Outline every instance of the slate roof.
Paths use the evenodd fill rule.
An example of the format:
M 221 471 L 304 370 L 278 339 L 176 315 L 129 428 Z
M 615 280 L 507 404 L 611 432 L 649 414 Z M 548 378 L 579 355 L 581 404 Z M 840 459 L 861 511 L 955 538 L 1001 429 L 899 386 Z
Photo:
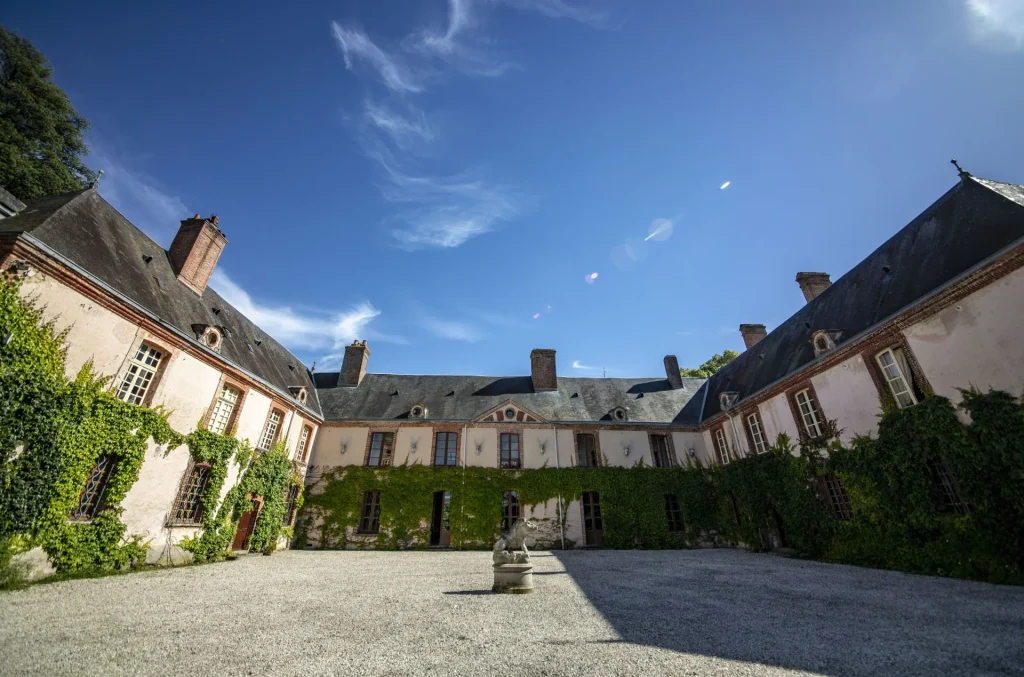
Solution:
M 683 388 L 672 390 L 665 378 L 558 378 L 558 389 L 550 392 L 534 392 L 530 375 L 513 377 L 366 374 L 358 387 L 336 387 L 338 373 L 314 374 L 325 421 L 406 420 L 413 405 L 421 404 L 427 407 L 427 421 L 470 421 L 510 399 L 550 421 L 592 422 L 612 420 L 609 412 L 620 406 L 628 409 L 629 422 L 695 424 L 697 420 L 682 419 L 680 413 L 705 379 L 683 378 Z
M 194 339 L 193 325 L 216 325 L 226 328 L 219 354 L 230 363 L 271 385 L 296 406 L 303 408 L 290 394 L 289 386 L 307 386 L 311 392 L 304 408 L 319 417 L 321 413 L 312 391 L 312 376 L 302 362 L 209 287 L 199 296 L 177 280 L 165 250 L 130 222 L 93 190 L 42 198 L 28 202 L 25 210 L 11 218 L 0 220 L 0 232 L 17 233 L 54 251 L 61 257 L 87 272 L 103 284 L 142 307 L 149 314 Z M 152 257 L 147 264 L 143 256 Z
M 817 330 L 841 330 L 838 346 L 911 306 L 1024 237 L 1024 187 L 976 178 L 965 174 L 964 179 L 822 293 L 711 378 L 702 421 L 721 412 L 719 394 L 730 390 L 739 392 L 738 402 L 800 369 L 815 359 L 810 336 Z M 685 415 L 691 417 L 700 404 L 692 400 Z

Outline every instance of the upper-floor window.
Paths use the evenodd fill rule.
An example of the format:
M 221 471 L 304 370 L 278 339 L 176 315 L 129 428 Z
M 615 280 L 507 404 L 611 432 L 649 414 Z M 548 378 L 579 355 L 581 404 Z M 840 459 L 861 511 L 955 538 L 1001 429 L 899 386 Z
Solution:
M 716 455 L 718 461 L 720 465 L 726 465 L 729 461 L 729 449 L 723 428 L 720 427 L 714 430 L 713 437 Z
M 758 412 L 754 411 L 746 416 L 747 425 L 749 430 L 751 439 L 756 453 L 764 453 L 767 449 L 767 445 L 762 424 Z
M 83 521 L 91 520 L 96 514 L 100 507 L 110 479 L 117 465 L 115 456 L 107 454 L 101 457 L 91 470 L 81 494 L 77 505 L 70 515 L 70 520 Z
M 675 465 L 673 457 L 670 448 L 668 436 L 661 434 L 651 434 L 650 439 L 653 465 L 660 468 L 667 467 L 671 467 Z
M 916 404 L 917 400 L 910 386 L 909 369 L 903 351 L 898 348 L 888 348 L 877 354 L 876 358 L 889 388 L 893 395 L 899 408 L 904 408 Z
M 795 398 L 803 423 L 804 429 L 809 437 L 820 437 L 824 434 L 823 421 L 818 405 L 814 397 L 809 388 L 805 388 L 795 394 Z
M 521 468 L 520 445 L 520 436 L 515 433 L 500 433 L 500 467 L 505 468 Z
M 272 409 L 268 418 L 263 432 L 261 436 L 258 448 L 262 450 L 269 450 L 277 440 L 281 424 L 283 417 L 283 413 L 278 409 Z
M 311 433 L 311 428 L 308 426 L 303 426 L 298 443 L 297 448 L 296 457 L 303 462 L 307 460 L 308 452 L 308 444 Z
M 437 432 L 435 437 L 434 466 L 456 466 L 458 455 L 458 433 L 454 432 Z
M 117 393 L 117 397 L 132 404 L 142 405 L 155 377 L 163 355 L 161 351 L 145 343 L 141 343 L 124 376 Z
M 382 466 L 391 466 L 393 457 L 394 441 L 395 434 L 391 432 L 382 433 L 382 432 L 372 434 L 369 452 L 366 463 L 367 466 L 377 467 Z
M 239 390 L 227 384 L 224 384 L 218 397 L 211 414 L 208 429 L 212 432 L 219 434 L 225 434 L 229 427 L 236 409 L 240 396 Z
M 595 467 L 598 465 L 597 460 L 597 452 L 595 435 L 587 433 L 580 433 L 576 435 L 577 447 L 577 461 L 579 466 L 584 467 Z

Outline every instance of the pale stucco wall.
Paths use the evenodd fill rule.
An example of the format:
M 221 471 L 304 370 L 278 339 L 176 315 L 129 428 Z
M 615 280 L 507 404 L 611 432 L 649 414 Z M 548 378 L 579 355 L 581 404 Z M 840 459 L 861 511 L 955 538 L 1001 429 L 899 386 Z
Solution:
M 859 354 L 813 377 L 811 381 L 817 394 L 821 410 L 827 419 L 835 419 L 842 432 L 841 439 L 846 444 L 856 435 L 876 434 L 877 430 L 878 417 L 881 412 L 879 396 L 867 366 Z
M 1023 267 L 904 331 L 908 343 L 936 394 L 948 397 L 955 403 L 961 399 L 958 389 L 973 386 L 986 393 L 989 389 L 1004 390 L 1019 398 L 1024 390 L 1024 271 Z
M 430 465 L 432 461 L 433 428 L 424 426 L 399 427 L 395 439 L 396 439 L 394 456 L 396 465 L 409 464 Z M 415 443 L 415 451 L 412 450 Z
M 318 432 L 310 459 L 310 465 L 329 467 L 351 465 L 363 465 L 369 427 L 347 427 L 325 426 Z
M 554 468 L 558 467 L 555 454 L 555 431 L 551 428 L 524 428 L 522 436 L 522 456 L 524 468 L 541 468 L 545 467 Z M 545 446 L 541 450 L 541 444 Z
M 683 466 L 687 465 L 687 459 L 694 461 L 699 458 L 706 465 L 708 457 L 707 444 L 704 434 L 695 432 L 672 432 L 673 441 L 677 462 Z M 695 456 L 691 457 L 688 452 L 692 450 Z
M 172 428 L 184 434 L 195 430 L 199 422 L 204 418 L 217 390 L 221 375 L 218 370 L 182 351 L 174 351 L 165 366 L 163 374 L 153 393 L 152 404 L 162 406 L 169 412 L 168 420 Z M 148 338 L 145 333 L 140 331 L 142 340 Z
M 70 327 L 66 368 L 69 377 L 74 377 L 83 365 L 91 358 L 95 372 L 101 375 L 111 376 L 117 373 L 136 336 L 136 325 L 123 319 L 74 290 L 36 270 L 35 275 L 24 280 L 21 290 L 22 296 L 36 301 L 47 320 L 53 320 L 58 330 Z
M 271 400 L 260 392 L 250 389 L 245 399 L 242 409 L 236 418 L 236 430 L 235 437 L 240 440 L 247 440 L 253 448 L 257 445 L 269 412 Z
M 558 466 L 564 468 L 573 467 L 576 465 L 575 452 L 574 431 L 567 429 L 558 429 L 556 439 L 557 444 Z
M 565 513 L 565 529 L 566 547 L 585 547 L 583 528 L 582 505 L 580 500 L 568 502 Z
M 762 402 L 759 406 L 759 412 L 764 423 L 770 444 L 774 444 L 778 435 L 784 432 L 790 437 L 791 442 L 795 445 L 799 439 L 799 431 L 793 417 L 785 393 L 780 393 L 766 402 Z
M 604 430 L 599 432 L 600 440 L 600 451 L 611 467 L 633 467 L 642 460 L 645 465 L 649 466 L 653 465 L 647 430 L 629 431 Z
M 498 431 L 494 428 L 480 428 L 468 427 L 465 432 L 465 441 L 463 447 L 465 451 L 465 466 L 470 467 L 489 467 L 494 468 L 498 467 Z

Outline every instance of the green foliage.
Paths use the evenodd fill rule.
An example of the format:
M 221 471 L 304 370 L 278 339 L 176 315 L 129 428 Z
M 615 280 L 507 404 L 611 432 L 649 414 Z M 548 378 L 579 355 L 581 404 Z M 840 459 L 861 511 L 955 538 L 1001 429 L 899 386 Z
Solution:
M 0 26 L 0 185 L 22 200 L 84 189 L 96 175 L 81 160 L 88 151 L 83 135 L 90 125 L 72 106 L 66 94 L 52 80 L 52 71 L 45 58 L 29 41 Z
M 715 354 L 708 360 L 696 368 L 680 368 L 680 374 L 684 377 L 709 378 L 739 355 L 736 351 L 726 350 L 721 354 Z

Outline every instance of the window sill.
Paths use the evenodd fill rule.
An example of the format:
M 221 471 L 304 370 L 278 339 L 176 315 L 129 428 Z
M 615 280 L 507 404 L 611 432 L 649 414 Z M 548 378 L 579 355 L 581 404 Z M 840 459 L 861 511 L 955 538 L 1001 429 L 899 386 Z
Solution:
M 164 525 L 169 528 L 202 528 L 202 521 L 197 522 L 171 521 L 173 522 L 168 522 Z
M 367 535 L 365 536 L 373 535 L 375 536 L 379 534 L 379 531 L 367 531 L 357 530 L 356 534 L 359 535 Z

